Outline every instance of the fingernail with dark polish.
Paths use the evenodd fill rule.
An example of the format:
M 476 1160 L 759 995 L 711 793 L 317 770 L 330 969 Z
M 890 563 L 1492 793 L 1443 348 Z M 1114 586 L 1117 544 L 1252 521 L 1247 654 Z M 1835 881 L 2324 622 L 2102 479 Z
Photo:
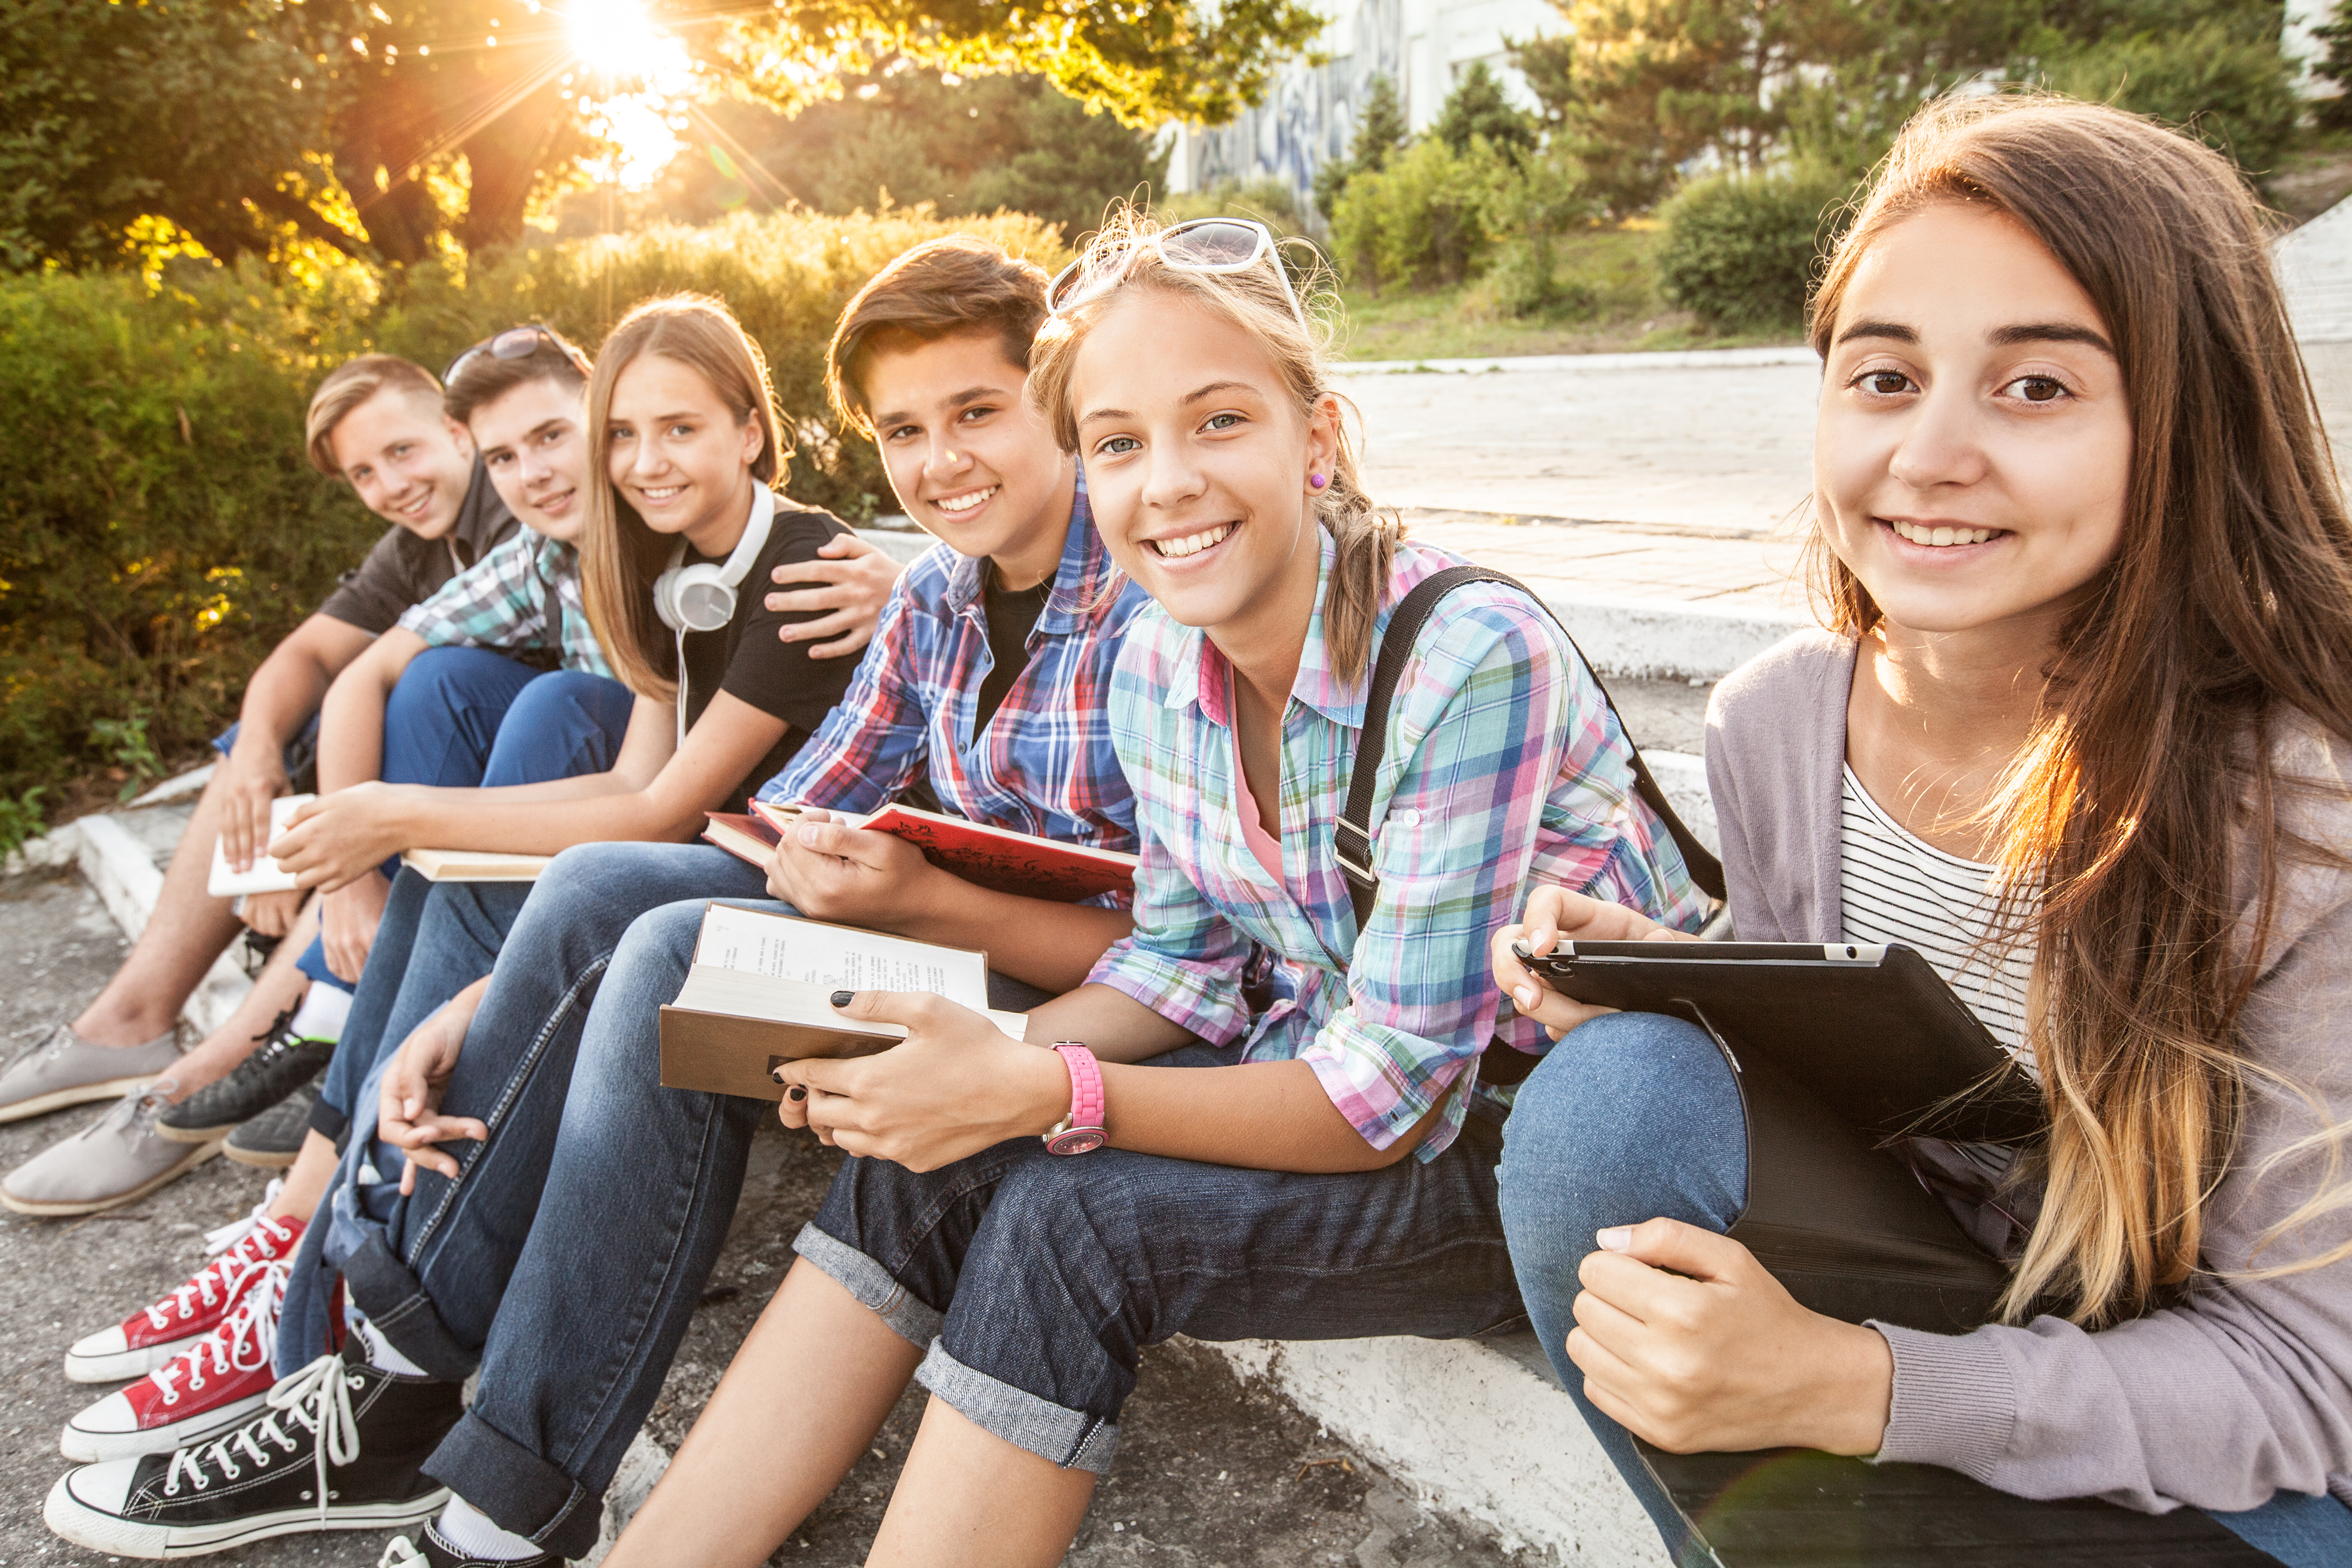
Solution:
M 836 1008 L 845 1008 L 852 1004 L 855 998 L 855 992 L 848 990 L 836 990 L 830 994 L 830 1004 Z
M 787 1091 L 790 1099 L 796 1102 L 802 1101 L 806 1099 L 806 1089 L 803 1087 L 795 1085 L 790 1087 Z
M 782 1064 L 770 1069 L 770 1077 L 780 1084 L 784 1081 L 783 1074 L 785 1069 Z

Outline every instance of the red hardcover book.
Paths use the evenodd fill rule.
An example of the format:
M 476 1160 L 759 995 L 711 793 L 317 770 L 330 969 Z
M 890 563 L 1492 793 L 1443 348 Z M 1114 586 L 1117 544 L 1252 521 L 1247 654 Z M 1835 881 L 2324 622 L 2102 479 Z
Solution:
M 755 816 L 743 814 L 705 813 L 707 820 L 701 837 L 764 871 L 770 863 L 771 853 L 781 837 L 773 826 Z
M 1052 901 L 1072 902 L 1107 892 L 1130 890 L 1138 860 L 1133 855 L 1048 839 L 894 804 L 855 822 L 858 827 L 889 833 L 922 848 L 929 861 L 977 885 L 999 891 Z M 795 808 L 753 803 L 772 831 L 789 824 Z

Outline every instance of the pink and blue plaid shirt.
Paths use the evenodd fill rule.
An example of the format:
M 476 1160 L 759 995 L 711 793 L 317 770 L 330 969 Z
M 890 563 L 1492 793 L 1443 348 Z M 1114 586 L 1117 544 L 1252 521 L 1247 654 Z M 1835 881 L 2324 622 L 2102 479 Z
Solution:
M 938 544 L 910 565 L 893 592 L 846 694 L 786 768 L 760 789 L 759 797 L 855 813 L 877 809 L 924 778 L 945 811 L 978 823 L 1122 852 L 1136 848 L 1133 798 L 1111 742 L 1108 709 L 1109 684 L 1124 631 L 1149 600 L 1131 583 L 1117 585 L 1081 481 L 1051 594 L 1029 637 L 1030 662 L 982 732 L 972 735 L 978 693 L 992 665 L 982 591 L 984 563 Z
M 1321 608 L 1334 552 L 1326 534 L 1314 620 L 1283 721 L 1279 884 L 1249 850 L 1239 825 L 1228 664 L 1203 636 L 1150 608 L 1130 626 L 1109 696 L 1117 753 L 1134 787 L 1142 847 L 1132 935 L 1113 946 L 1090 974 L 1246 1061 L 1305 1058 L 1339 1110 L 1374 1148 L 1388 1148 L 1444 1099 L 1448 1107 L 1417 1153 L 1431 1160 L 1453 1142 L 1474 1097 L 1507 1112 L 1508 1092 L 1476 1083 L 1475 1062 L 1494 1037 L 1531 1053 L 1549 1048 L 1539 1026 L 1512 1015 L 1491 980 L 1487 946 L 1493 930 L 1517 918 L 1526 886 L 1538 879 L 1588 891 L 1685 929 L 1697 925 L 1706 908 L 1669 835 L 1635 794 L 1630 746 L 1591 676 L 1544 611 L 1507 586 L 1475 583 L 1450 593 L 1423 627 L 1395 701 L 1375 794 L 1377 901 L 1360 934 L 1332 842 L 1363 717 L 1365 673 L 1327 668 Z M 1412 585 L 1461 558 L 1409 542 L 1400 548 L 1381 627 Z M 1254 943 L 1272 954 L 1273 1005 L 1253 1017 L 1242 992 Z

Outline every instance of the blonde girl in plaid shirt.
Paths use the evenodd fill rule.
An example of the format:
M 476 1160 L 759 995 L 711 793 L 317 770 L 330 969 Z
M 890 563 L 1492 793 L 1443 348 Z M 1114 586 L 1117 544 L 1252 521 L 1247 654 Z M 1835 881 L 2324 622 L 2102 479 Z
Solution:
M 852 1153 L 795 1248 L 802 1254 L 666 1477 L 608 1561 L 757 1563 L 824 1498 L 917 1374 L 933 1394 L 870 1561 L 1045 1565 L 1063 1559 L 1111 1455 L 1142 1346 L 1170 1337 L 1469 1336 L 1519 1321 L 1493 1180 L 1502 1103 L 1475 1088 L 1499 1016 L 1484 951 L 1532 867 L 1681 922 L 1697 910 L 1679 854 L 1632 793 L 1629 748 L 1591 681 L 1538 606 L 1483 587 L 1451 596 L 1418 638 L 1381 770 L 1376 811 L 1393 806 L 1379 902 L 1360 934 L 1330 845 L 1377 632 L 1407 585 L 1452 559 L 1399 546 L 1362 497 L 1307 320 L 1260 249 L 1253 265 L 1213 274 L 1169 267 L 1148 221 L 1129 216 L 1095 243 L 1073 304 L 1040 335 L 1030 389 L 1082 462 L 1111 555 L 1158 602 L 1131 626 L 1111 689 L 1112 729 L 1144 840 L 1132 936 L 1113 946 L 1086 985 L 1032 1012 L 1024 1043 L 938 998 L 868 992 L 839 998 L 848 1015 L 906 1024 L 906 1044 L 862 1061 L 786 1064 L 782 1117 Z M 1073 1072 L 1053 1042 L 1085 1042 L 1099 1058 L 1107 1146 L 1066 1157 L 1039 1141 L 1073 1111 Z M 1270 955 L 1271 1005 L 1243 1004 L 1244 974 L 1255 950 Z

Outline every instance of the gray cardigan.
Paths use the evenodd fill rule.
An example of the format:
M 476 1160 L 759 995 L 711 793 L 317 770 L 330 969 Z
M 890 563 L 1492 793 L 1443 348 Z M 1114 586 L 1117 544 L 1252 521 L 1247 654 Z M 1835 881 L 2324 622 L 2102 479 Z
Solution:
M 2200 1285 L 2179 1304 L 2095 1333 L 2053 1317 L 1950 1337 L 1878 1324 L 1895 1359 L 1892 1414 L 1879 1458 L 1939 1464 L 2026 1498 L 2097 1496 L 2142 1510 L 2252 1509 L 2280 1490 L 2332 1494 L 2352 1506 L 2352 1260 L 2280 1278 Z M 1845 720 L 1856 647 L 1824 631 L 1795 633 L 1725 679 L 1710 702 L 1705 753 L 1737 931 L 1747 941 L 1842 941 L 1839 837 Z M 2319 1098 L 2341 1127 L 2352 1110 L 2352 873 L 2305 864 L 2284 868 L 2265 966 L 2241 1019 L 2241 1038 L 2254 1061 Z M 2201 1254 L 2206 1269 L 2226 1273 L 2323 1253 L 2352 1237 L 2352 1202 L 2251 1260 L 2256 1239 L 2315 1192 L 2326 1173 L 2325 1152 L 2300 1152 L 2257 1178 L 2265 1161 L 2326 1125 L 2301 1096 L 2258 1084 L 2251 1089 L 2239 1153 L 2210 1203 Z M 2352 847 L 2352 801 L 2288 797 L 2280 807 L 2296 831 L 2326 845 Z M 2352 751 L 2304 730 L 2279 744 L 2284 773 L 2340 782 L 2352 771 Z M 2341 1145 L 2335 1182 L 2352 1183 L 2352 1148 Z

